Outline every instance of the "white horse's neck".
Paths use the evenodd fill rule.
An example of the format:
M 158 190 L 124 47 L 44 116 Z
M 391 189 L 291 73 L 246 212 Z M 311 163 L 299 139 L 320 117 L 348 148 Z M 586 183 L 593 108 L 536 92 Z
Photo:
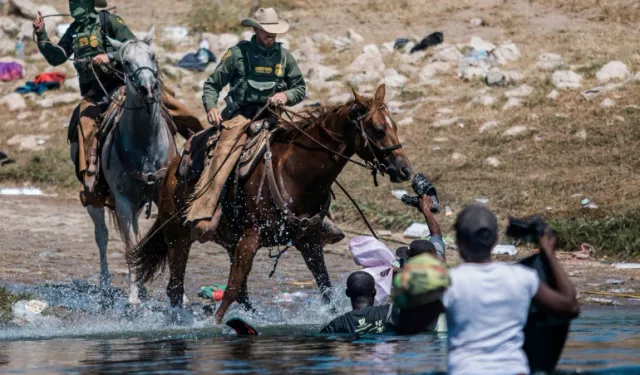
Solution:
M 134 89 L 128 86 L 126 96 L 123 113 L 119 122 L 119 141 L 133 164 L 141 167 L 144 172 L 152 172 L 152 169 L 165 162 L 170 145 L 169 135 L 161 113 L 161 105 L 160 101 L 149 103 Z

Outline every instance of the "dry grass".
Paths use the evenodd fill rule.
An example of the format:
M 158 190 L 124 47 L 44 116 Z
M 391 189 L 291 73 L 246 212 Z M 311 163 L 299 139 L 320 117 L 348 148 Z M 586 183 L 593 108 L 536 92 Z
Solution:
M 600 21 L 613 22 L 627 24 L 637 23 L 640 19 L 640 3 L 635 0 L 528 0 L 532 3 L 537 3 L 554 6 L 566 11 L 574 13 L 587 12 L 593 13 L 593 19 Z
M 242 30 L 240 23 L 242 19 L 253 16 L 252 12 L 256 1 L 248 0 L 225 1 L 223 0 L 195 0 L 191 2 L 191 9 L 186 20 L 193 30 L 197 32 L 209 32 L 213 33 L 234 32 L 238 32 Z M 300 8 L 304 6 L 305 1 L 285 0 L 259 0 L 257 5 L 263 7 L 274 7 L 280 12 Z
M 0 287 L 0 326 L 1 326 L 10 322 L 12 317 L 12 304 L 18 301 L 27 299 L 31 298 L 29 294 L 25 293 L 14 294 L 8 291 L 4 288 Z

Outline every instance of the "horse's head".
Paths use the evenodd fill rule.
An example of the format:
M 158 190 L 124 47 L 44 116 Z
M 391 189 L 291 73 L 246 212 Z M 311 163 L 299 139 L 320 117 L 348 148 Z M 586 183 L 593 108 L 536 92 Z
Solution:
M 123 43 L 113 39 L 109 38 L 109 42 L 116 48 L 119 49 L 121 59 L 124 70 L 128 92 L 136 92 L 143 97 L 146 102 L 150 103 L 159 101 L 161 89 L 158 64 L 154 53 L 151 48 L 151 43 L 154 37 L 155 29 L 154 25 L 142 41 L 136 40 L 128 41 Z
M 356 126 L 355 152 L 362 159 L 372 163 L 384 172 L 388 174 L 392 182 L 399 182 L 408 181 L 412 175 L 412 169 L 408 158 L 402 148 L 397 136 L 397 127 L 384 103 L 385 91 L 385 85 L 381 85 L 377 89 L 373 99 L 361 97 L 354 89 L 353 93 L 355 98 L 349 119 Z

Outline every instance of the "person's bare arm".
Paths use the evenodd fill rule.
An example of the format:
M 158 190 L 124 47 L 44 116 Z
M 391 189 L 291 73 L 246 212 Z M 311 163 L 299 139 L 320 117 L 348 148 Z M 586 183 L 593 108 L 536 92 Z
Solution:
M 424 216 L 432 236 L 438 236 L 442 238 L 442 231 L 438 222 L 434 215 L 431 211 L 433 204 L 432 198 L 424 194 L 419 200 L 419 210 Z
M 551 311 L 572 317 L 577 317 L 580 311 L 580 307 L 577 298 L 576 288 L 570 280 L 568 275 L 561 266 L 555 256 L 554 250 L 555 246 L 555 237 L 551 234 L 548 227 L 540 240 L 540 244 L 541 250 L 547 258 L 553 278 L 556 280 L 557 290 L 553 289 L 543 282 L 540 283 L 538 290 L 534 298 L 542 307 Z

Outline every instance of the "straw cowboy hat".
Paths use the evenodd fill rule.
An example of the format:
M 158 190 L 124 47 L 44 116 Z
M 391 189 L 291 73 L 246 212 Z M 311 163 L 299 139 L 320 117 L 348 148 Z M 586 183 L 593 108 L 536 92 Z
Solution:
M 268 33 L 275 34 L 279 34 L 286 33 L 290 27 L 290 23 L 288 19 L 280 19 L 274 8 L 259 8 L 254 15 L 255 19 L 251 18 L 244 19 L 241 23 L 242 26 L 247 27 L 253 27 L 261 29 Z
M 97 8 L 106 8 L 108 6 L 107 1 L 108 0 L 94 0 L 94 6 Z

